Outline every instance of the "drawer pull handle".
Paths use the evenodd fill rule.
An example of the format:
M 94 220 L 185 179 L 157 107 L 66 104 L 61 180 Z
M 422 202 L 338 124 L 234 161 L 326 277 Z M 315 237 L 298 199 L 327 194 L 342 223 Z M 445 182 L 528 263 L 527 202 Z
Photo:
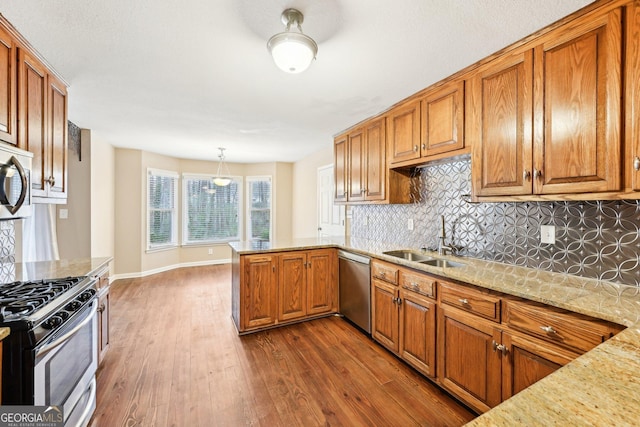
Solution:
M 553 327 L 549 326 L 540 326 L 540 329 L 545 332 L 549 334 L 557 334 L 557 332 Z
M 633 167 L 635 171 L 640 171 L 640 157 L 637 156 L 634 158 Z
M 466 305 L 470 304 L 469 303 L 469 301 L 465 298 L 463 298 L 458 300 L 461 304 Z

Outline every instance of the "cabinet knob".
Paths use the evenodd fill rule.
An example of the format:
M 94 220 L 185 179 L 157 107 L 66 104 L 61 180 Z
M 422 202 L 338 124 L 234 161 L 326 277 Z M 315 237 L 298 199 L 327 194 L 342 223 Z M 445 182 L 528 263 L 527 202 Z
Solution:
M 417 152 L 419 147 L 417 146 L 419 145 L 414 145 L 413 150 L 415 152 Z
M 52 188 L 55 184 L 55 177 L 51 176 L 46 179 L 45 178 L 45 182 L 49 184 Z
M 557 334 L 557 332 L 553 327 L 549 326 L 540 326 L 540 329 L 548 334 Z
M 635 171 L 640 171 L 640 157 L 636 156 L 634 159 L 633 163 L 633 167 Z
M 543 174 L 541 170 L 535 169 L 534 168 L 533 175 L 534 179 L 536 179 L 541 178 Z
M 494 352 L 499 351 L 504 355 L 508 352 L 508 348 L 505 345 L 497 343 L 494 339 L 492 342 L 492 348 Z
M 529 180 L 531 176 L 531 172 L 527 170 L 524 170 L 523 175 L 523 181 L 527 181 Z
M 470 304 L 469 303 L 469 301 L 465 298 L 463 298 L 458 300 L 461 304 L 466 305 Z
M 422 150 L 426 150 L 426 144 L 423 143 L 421 146 L 421 148 Z

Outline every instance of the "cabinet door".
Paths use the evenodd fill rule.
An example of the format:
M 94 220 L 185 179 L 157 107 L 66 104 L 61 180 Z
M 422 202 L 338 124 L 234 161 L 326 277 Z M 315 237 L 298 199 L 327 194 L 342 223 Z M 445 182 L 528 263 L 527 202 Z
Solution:
M 332 312 L 337 310 L 337 287 L 336 264 L 336 254 L 335 250 L 317 250 L 308 252 L 307 287 L 307 314 L 312 315 Z
M 625 67 L 625 91 L 624 95 L 625 103 L 625 144 L 628 149 L 627 155 L 628 161 L 626 168 L 631 190 L 640 191 L 640 68 L 640 3 L 634 1 L 626 8 L 626 24 L 627 32 L 626 36 Z
M 501 343 L 507 348 L 507 356 L 503 358 L 503 368 L 502 400 L 507 399 L 553 372 L 578 357 L 579 355 L 555 345 L 545 342 L 524 334 L 510 333 L 504 332 Z
M 279 255 L 279 289 L 278 320 L 285 321 L 300 318 L 306 316 L 307 312 L 307 303 L 306 299 L 307 283 L 307 257 L 306 252 L 292 252 Z
M 277 312 L 277 257 L 270 255 L 248 255 L 243 258 L 243 268 L 241 285 L 242 295 L 241 319 L 243 319 L 243 330 L 276 324 Z
M 366 145 L 364 167 L 365 165 L 365 174 L 366 188 L 365 199 L 370 201 L 379 200 L 385 200 L 386 178 L 386 141 L 385 118 L 373 121 L 364 128 L 365 133 Z
M 54 77 L 50 75 L 48 77 L 48 118 L 49 156 L 48 197 L 61 198 L 67 198 L 67 135 L 68 131 L 67 110 L 67 93 L 65 85 L 63 84 Z
M 347 135 L 338 136 L 334 141 L 334 184 L 335 188 L 334 199 L 335 202 L 347 202 L 347 148 L 348 142 Z
M 20 125 L 19 146 L 33 154 L 31 177 L 32 187 L 32 197 L 47 197 L 47 182 L 48 172 L 47 168 L 48 152 L 47 124 L 46 120 L 47 110 L 47 75 L 45 67 L 38 61 L 22 49 L 19 49 L 19 80 L 21 120 Z
M 104 358 L 109 347 L 110 340 L 109 331 L 109 319 L 110 301 L 109 290 L 108 290 L 100 296 L 98 304 L 98 363 L 100 364 Z
M 399 351 L 399 307 L 397 303 L 397 299 L 399 293 L 396 286 L 387 284 L 378 280 L 372 280 L 372 337 L 386 347 L 396 353 Z
M 348 147 L 348 201 L 361 201 L 365 199 L 365 193 L 366 189 L 364 179 L 364 166 L 365 156 L 364 158 L 365 146 L 364 133 L 363 129 L 359 129 L 350 133 L 348 137 L 349 142 Z
M 466 138 L 472 149 L 472 177 L 473 193 L 478 196 L 511 195 L 532 194 L 532 107 L 533 55 L 531 49 L 495 60 L 479 70 L 469 81 Z
M 15 44 L 13 39 L 7 32 L 0 28 L 0 140 L 15 145 L 17 144 L 17 118 L 16 61 L 17 53 Z
M 591 192 L 619 190 L 621 182 L 621 147 L 620 132 L 621 110 L 621 10 L 617 9 L 597 18 L 587 16 L 571 22 L 568 28 L 562 27 L 544 37 L 546 42 L 535 48 L 535 72 L 534 94 L 536 119 L 534 124 L 535 148 L 534 168 L 540 172 L 534 179 L 534 194 Z
M 401 299 L 400 340 L 400 356 L 417 369 L 426 375 L 432 377 L 436 375 L 435 369 L 436 355 L 436 306 L 434 302 L 415 293 L 403 289 L 400 293 Z
M 418 159 L 420 155 L 421 136 L 420 131 L 420 101 L 414 101 L 395 108 L 388 114 L 388 131 L 390 151 L 390 163 L 396 163 L 408 160 Z
M 454 81 L 428 94 L 422 102 L 422 138 L 421 155 L 424 157 L 464 148 L 464 81 Z
M 502 353 L 493 349 L 493 342 L 500 343 L 501 337 L 501 332 L 497 324 L 463 312 L 441 307 L 439 311 L 438 376 L 443 386 L 466 402 L 471 408 L 484 413 L 501 402 L 501 373 Z

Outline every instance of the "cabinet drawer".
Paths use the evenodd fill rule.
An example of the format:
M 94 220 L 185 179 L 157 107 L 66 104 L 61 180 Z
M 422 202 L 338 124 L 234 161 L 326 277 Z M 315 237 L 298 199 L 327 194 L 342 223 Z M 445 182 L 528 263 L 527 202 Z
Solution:
M 501 300 L 499 297 L 485 293 L 475 289 L 444 282 L 440 282 L 440 297 L 441 303 L 449 305 L 469 312 L 496 322 L 500 322 L 501 308 Z
M 410 271 L 400 270 L 399 273 L 399 283 L 401 287 L 431 298 L 435 298 L 436 292 L 436 280 L 428 276 Z
M 505 307 L 505 322 L 509 327 L 570 348 L 585 352 L 590 350 L 623 329 L 623 327 L 586 316 L 530 302 L 514 301 L 507 301 Z
M 381 280 L 394 284 L 398 285 L 398 279 L 399 269 L 395 265 L 391 264 L 384 263 L 379 261 L 372 261 L 372 277 Z

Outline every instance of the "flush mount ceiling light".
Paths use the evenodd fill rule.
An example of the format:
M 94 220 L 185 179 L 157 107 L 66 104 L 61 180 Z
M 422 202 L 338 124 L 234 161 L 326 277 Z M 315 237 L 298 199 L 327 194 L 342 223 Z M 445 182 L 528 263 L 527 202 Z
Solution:
M 285 32 L 279 33 L 271 37 L 267 44 L 268 49 L 272 56 L 277 66 L 282 70 L 289 73 L 300 73 L 307 69 L 316 56 L 318 48 L 316 42 L 309 36 L 303 34 L 301 25 L 304 19 L 303 14 L 299 11 L 290 7 L 282 13 L 281 19 L 286 28 Z M 297 27 L 297 31 L 292 31 L 292 27 Z
M 219 162 L 217 171 L 216 175 L 213 180 L 213 183 L 218 186 L 226 186 L 230 184 L 231 180 L 229 171 L 228 167 L 224 161 L 224 152 L 225 148 L 219 147 L 220 152 L 219 157 Z M 220 175 L 226 171 L 226 175 Z

